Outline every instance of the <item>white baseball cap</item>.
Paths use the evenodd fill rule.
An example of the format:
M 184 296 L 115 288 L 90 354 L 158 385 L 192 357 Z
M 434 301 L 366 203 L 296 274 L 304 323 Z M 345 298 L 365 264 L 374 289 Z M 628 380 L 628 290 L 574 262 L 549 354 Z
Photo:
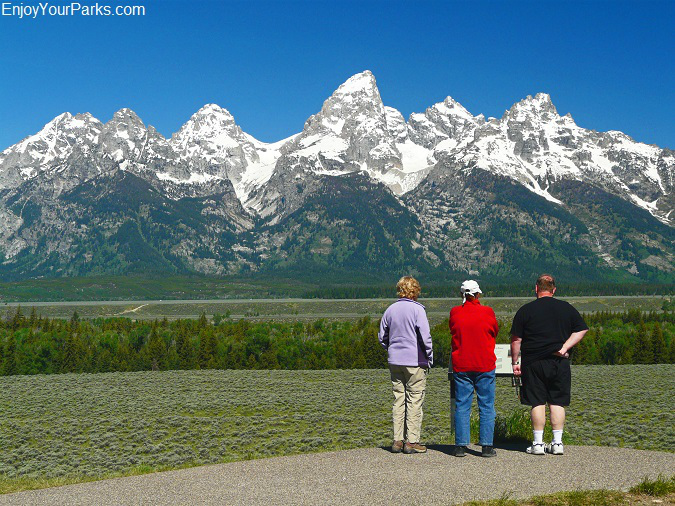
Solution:
M 463 302 L 466 302 L 466 294 L 474 295 L 477 293 L 483 294 L 478 284 L 475 280 L 467 280 L 462 283 L 460 288 L 463 298 Z

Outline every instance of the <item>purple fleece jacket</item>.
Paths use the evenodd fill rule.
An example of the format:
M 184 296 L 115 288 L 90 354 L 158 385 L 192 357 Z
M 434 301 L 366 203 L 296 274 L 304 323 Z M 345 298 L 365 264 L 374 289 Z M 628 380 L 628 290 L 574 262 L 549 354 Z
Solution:
M 388 364 L 412 367 L 418 366 L 423 367 L 431 367 L 433 363 L 433 351 L 429 325 L 424 305 L 410 299 L 401 298 L 387 308 L 381 320 L 378 338 L 383 347 L 388 351 Z

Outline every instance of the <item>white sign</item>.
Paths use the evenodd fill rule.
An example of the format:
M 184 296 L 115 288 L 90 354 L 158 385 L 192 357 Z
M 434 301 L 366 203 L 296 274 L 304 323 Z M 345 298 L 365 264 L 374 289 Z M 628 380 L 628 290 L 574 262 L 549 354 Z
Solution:
M 511 376 L 513 373 L 511 355 L 510 344 L 495 344 L 496 366 L 496 376 L 504 376 L 506 375 Z

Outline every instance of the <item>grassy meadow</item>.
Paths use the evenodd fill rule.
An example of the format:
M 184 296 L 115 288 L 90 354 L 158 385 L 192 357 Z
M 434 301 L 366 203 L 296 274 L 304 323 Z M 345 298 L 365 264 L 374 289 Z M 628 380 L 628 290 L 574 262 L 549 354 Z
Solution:
M 210 318 L 216 315 L 224 315 L 235 319 L 288 321 L 325 319 L 330 320 L 354 320 L 364 317 L 379 318 L 394 298 L 377 299 L 238 299 L 206 300 L 154 300 L 51 302 L 11 302 L 0 305 L 0 315 L 11 317 L 20 305 L 26 314 L 34 306 L 40 315 L 51 318 L 70 318 L 76 311 L 81 318 L 120 317 L 149 320 L 166 318 L 170 320 L 182 318 L 197 318 L 203 313 Z M 645 312 L 662 310 L 671 305 L 671 296 L 592 296 L 560 297 L 574 305 L 581 312 L 587 313 L 601 311 L 624 311 L 635 309 Z M 461 298 L 421 298 L 420 302 L 424 304 L 431 323 L 435 324 L 447 318 L 451 308 L 461 303 Z M 520 306 L 532 300 L 532 297 L 484 297 L 481 302 L 493 308 L 498 316 L 512 317 Z
M 82 480 L 220 462 L 298 453 L 387 445 L 391 441 L 390 413 L 392 398 L 387 370 L 328 370 L 306 371 L 263 370 L 203 370 L 19 376 L 0 377 L 0 491 L 4 492 Z M 675 451 L 675 415 L 672 409 L 672 393 L 675 389 L 675 364 L 673 365 L 573 366 L 573 399 L 566 428 L 566 442 Z M 451 444 L 449 425 L 449 388 L 445 369 L 433 369 L 429 377 L 422 438 L 428 444 Z M 498 439 L 519 440 L 530 438 L 528 418 L 507 379 L 499 379 L 497 395 Z

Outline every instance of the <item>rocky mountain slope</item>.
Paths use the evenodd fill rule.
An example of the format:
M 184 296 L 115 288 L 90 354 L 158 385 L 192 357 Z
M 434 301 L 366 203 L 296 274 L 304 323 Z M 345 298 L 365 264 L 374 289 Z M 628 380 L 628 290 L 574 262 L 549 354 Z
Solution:
M 275 143 L 264 143 L 243 132 L 228 111 L 212 103 L 201 108 L 168 140 L 127 108 L 119 111 L 105 124 L 88 114 L 61 114 L 37 133 L 0 153 L 0 273 L 6 278 L 139 272 L 199 272 L 218 275 L 250 271 L 379 273 L 391 276 L 406 272 L 515 278 L 549 269 L 579 279 L 674 281 L 673 177 L 675 154 L 669 149 L 638 143 L 619 131 L 599 132 L 578 127 L 570 115 L 560 116 L 547 94 L 526 97 L 497 119 L 474 116 L 450 97 L 405 120 L 399 111 L 383 104 L 374 76 L 367 71 L 350 78 L 335 91 L 298 134 Z

